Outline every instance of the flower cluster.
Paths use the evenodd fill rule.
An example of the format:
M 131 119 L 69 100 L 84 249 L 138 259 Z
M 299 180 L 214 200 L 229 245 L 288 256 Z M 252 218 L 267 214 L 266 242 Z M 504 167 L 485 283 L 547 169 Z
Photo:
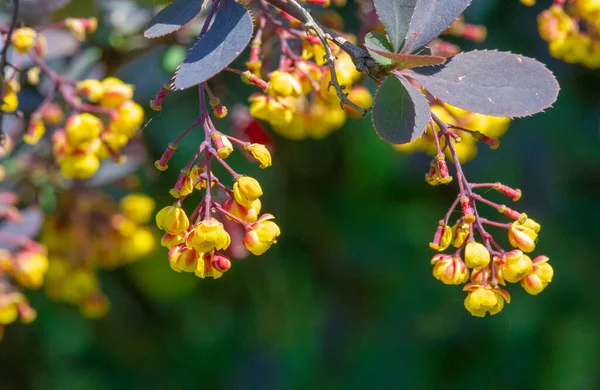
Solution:
M 98 192 L 90 191 L 83 196 L 70 192 L 63 193 L 59 201 L 59 211 L 45 221 L 39 241 L 47 247 L 49 263 L 45 284 L 46 294 L 53 300 L 64 302 L 78 306 L 82 314 L 90 318 L 102 317 L 110 309 L 110 301 L 100 289 L 98 271 L 102 269 L 112 269 L 144 258 L 154 249 L 156 240 L 154 232 L 147 225 L 152 218 L 156 203 L 146 195 L 133 193 L 123 198 L 118 206 L 108 197 Z
M 350 56 L 334 45 L 328 44 L 328 48 L 335 57 L 334 77 L 332 81 L 332 69 L 326 61 L 327 52 L 321 41 L 315 36 L 309 35 L 303 30 L 292 27 L 298 23 L 291 22 L 292 26 L 284 28 L 282 23 L 261 13 L 259 28 L 252 43 L 249 61 L 246 63 L 248 71 L 241 73 L 244 81 L 259 86 L 265 92 L 253 94 L 249 98 L 251 115 L 256 118 L 268 122 L 276 133 L 293 140 L 309 138 L 321 139 L 343 126 L 348 115 L 358 118 L 362 114 L 350 105 L 343 104 L 344 110 L 339 109 L 341 102 L 332 83 L 337 84 L 348 90 L 348 99 L 362 108 L 369 108 L 372 103 L 372 96 L 367 88 L 360 86 L 351 87 L 358 82 L 362 75 L 356 68 Z M 280 47 L 279 67 L 268 74 L 268 82 L 260 78 L 264 71 L 261 51 L 268 53 L 273 51 L 269 46 L 263 47 L 262 36 L 273 28 Z M 355 37 L 345 36 L 350 41 L 355 41 Z
M 436 127 L 432 132 L 438 152 L 425 179 L 432 184 L 446 184 L 452 180 L 440 145 L 443 138 L 452 157 L 456 170 L 459 192 L 454 202 L 444 217 L 440 221 L 430 245 L 431 249 L 440 252 L 432 257 L 433 276 L 444 284 L 453 285 L 463 285 L 467 295 L 464 303 L 466 308 L 473 316 L 484 317 L 487 313 L 494 315 L 501 311 L 506 303 L 510 303 L 510 293 L 501 287 L 509 283 L 520 283 L 524 290 L 532 295 L 538 295 L 552 281 L 553 271 L 546 256 L 541 255 L 531 259 L 529 254 L 535 250 L 541 226 L 526 215 L 502 204 L 496 203 L 477 193 L 477 189 L 494 190 L 517 202 L 521 197 L 521 191 L 499 183 L 469 183 L 465 176 L 458 156 L 456 138 L 451 130 L 452 126 L 432 112 L 432 117 Z M 477 206 L 481 204 L 491 207 L 513 221 L 508 223 L 496 222 L 480 216 Z M 515 249 L 505 250 L 487 230 L 490 226 L 506 230 L 508 244 Z M 461 210 L 461 215 L 455 220 L 450 221 L 456 209 Z M 453 253 L 442 253 L 451 248 Z
M 453 135 L 454 147 L 460 162 L 466 162 L 474 158 L 477 153 L 477 141 L 487 144 L 492 150 L 499 146 L 498 138 L 506 132 L 511 122 L 510 118 L 493 117 L 471 112 L 455 107 L 443 102 L 433 102 L 431 106 L 432 112 L 451 128 Z M 435 156 L 437 152 L 434 131 L 439 132 L 438 124 L 431 123 L 422 137 L 410 143 L 394 146 L 396 150 L 406 152 L 423 151 Z M 442 149 L 448 158 L 452 158 L 451 151 L 446 145 L 446 141 L 443 137 L 440 141 Z
M 209 94 L 215 113 L 224 109 L 206 85 L 201 87 L 201 116 L 173 142 L 168 147 L 155 165 L 157 169 L 164 171 L 182 139 L 194 128 L 200 125 L 204 131 L 205 138 L 192 158 L 182 170 L 170 194 L 176 199 L 174 203 L 161 209 L 156 215 L 156 225 L 165 232 L 160 243 L 169 249 L 168 256 L 171 268 L 178 272 L 193 272 L 200 278 L 210 277 L 218 278 L 231 267 L 230 258 L 223 253 L 233 245 L 243 244 L 248 251 L 256 255 L 264 254 L 276 241 L 281 231 L 273 220 L 272 214 L 260 214 L 262 206 L 260 197 L 264 194 L 262 188 L 257 180 L 249 176 L 239 174 L 233 170 L 225 160 L 234 150 L 234 144 L 244 151 L 263 168 L 271 167 L 272 159 L 269 150 L 262 144 L 246 142 L 219 132 L 214 126 L 204 105 L 204 90 Z M 210 170 L 213 160 L 224 167 L 233 178 L 233 184 L 230 188 L 220 181 Z M 189 217 L 183 207 L 184 200 L 195 191 L 204 191 L 202 202 L 195 207 Z M 236 224 L 242 227 L 242 232 Z
M 554 57 L 569 63 L 577 63 L 593 69 L 600 68 L 600 3 L 595 0 L 559 0 L 538 15 L 538 28 L 541 37 L 548 42 L 550 54 Z
M 3 85 L 3 100 L 2 110 L 7 113 L 13 112 L 18 109 L 19 73 L 26 73 L 28 83 L 32 85 L 38 84 L 42 74 L 54 85 L 41 104 L 32 112 L 23 137 L 24 142 L 33 145 L 45 138 L 47 126 L 54 128 L 53 134 L 47 138 L 51 140 L 55 158 L 64 177 L 74 179 L 85 179 L 91 177 L 98 170 L 101 160 L 111 157 L 118 161 L 122 161 L 121 150 L 135 134 L 136 130 L 140 128 L 144 119 L 143 108 L 132 101 L 134 88 L 115 78 L 110 77 L 103 80 L 85 80 L 78 83 L 65 78 L 50 67 L 43 59 L 47 46 L 44 35 L 29 27 L 23 27 L 14 32 L 11 40 L 13 48 L 19 53 L 27 55 L 34 65 L 25 71 L 14 67 L 14 73 Z M 87 33 L 95 31 L 97 24 L 96 19 L 68 19 L 51 27 L 69 29 L 78 39 L 84 39 Z M 64 122 L 65 112 L 54 99 L 59 93 L 67 106 L 73 113 Z

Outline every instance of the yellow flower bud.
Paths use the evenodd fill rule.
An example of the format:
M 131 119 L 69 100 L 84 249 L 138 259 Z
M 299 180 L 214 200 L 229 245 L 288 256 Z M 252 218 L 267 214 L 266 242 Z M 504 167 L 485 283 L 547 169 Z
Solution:
M 433 271 L 433 276 L 437 279 L 448 285 L 457 285 L 465 283 L 469 277 L 469 271 L 465 264 L 460 257 L 442 254 L 438 254 L 433 257 L 431 262 L 434 266 Z
M 223 273 L 215 268 L 212 263 L 212 261 L 216 256 L 211 252 L 202 255 L 200 260 L 198 261 L 196 270 L 194 271 L 195 275 L 201 278 L 210 277 L 217 279 L 221 277 Z
M 212 134 L 212 136 L 218 156 L 223 159 L 227 158 L 233 151 L 233 146 L 230 140 L 225 136 L 219 133 Z
M 82 113 L 82 114 L 70 116 L 67 120 L 65 129 L 66 131 L 67 139 L 70 145 L 76 147 L 82 144 L 97 139 L 103 127 L 102 121 L 97 117 L 88 113 Z
M 126 135 L 112 131 L 106 131 L 100 135 L 102 141 L 96 151 L 98 158 L 102 160 L 110 157 L 114 154 L 118 154 L 122 148 L 126 145 L 129 139 Z
M 251 230 L 246 233 L 244 240 L 244 244 L 249 251 L 255 255 L 260 255 L 266 252 L 271 246 L 273 244 L 277 242 L 277 238 L 280 234 L 280 228 L 275 223 L 269 220 L 275 218 L 269 214 L 265 214 L 254 224 Z
M 125 135 L 129 138 L 131 138 L 135 135 L 135 131 L 142 126 L 144 118 L 144 112 L 141 106 L 132 101 L 126 101 L 119 106 L 117 110 L 117 118 L 112 120 L 110 124 L 111 130 L 118 132 Z
M 266 145 L 255 143 L 246 145 L 246 148 L 259 163 L 259 168 L 266 168 L 272 165 L 272 161 L 271 154 L 265 146 Z
M 104 87 L 99 80 L 91 79 L 86 80 L 82 81 L 77 84 L 77 88 L 78 92 L 85 96 L 90 103 L 97 103 L 104 95 Z
M 108 77 L 101 82 L 104 89 L 104 93 L 102 97 L 99 101 L 99 105 L 109 108 L 117 108 L 123 103 L 133 98 L 134 89 L 132 85 L 126 84 L 122 81 L 113 77 Z
M 554 272 L 552 266 L 548 262 L 549 258 L 545 256 L 538 256 L 532 261 L 533 265 L 531 273 L 519 281 L 524 290 L 531 295 L 536 295 L 543 291 L 552 280 Z
M 498 288 L 494 289 L 478 285 L 466 285 L 464 289 L 468 291 L 468 294 L 464 302 L 465 308 L 469 311 L 471 315 L 478 317 L 485 317 L 486 314 L 494 315 L 498 313 L 503 309 L 505 301 L 510 304 L 510 295 L 504 290 Z
M 452 229 L 446 225 L 442 226 L 440 225 L 437 229 L 433 242 L 429 243 L 430 248 L 437 251 L 442 251 L 448 248 L 452 240 Z
M 523 224 L 519 223 L 519 221 L 514 221 L 508 231 L 508 239 L 510 243 L 513 247 L 518 248 L 526 253 L 532 252 L 536 246 L 535 241 L 537 240 L 538 234 L 531 228 Z
M 236 201 L 244 207 L 251 208 L 253 202 L 263 195 L 262 189 L 259 183 L 256 179 L 248 176 L 239 176 L 233 186 L 234 197 Z
M 19 28 L 13 32 L 12 39 L 12 46 L 17 52 L 21 54 L 25 54 L 35 46 L 38 34 L 34 29 L 27 27 L 22 27 L 24 28 Z
M 177 235 L 182 233 L 188 229 L 189 225 L 189 221 L 187 216 L 185 212 L 181 207 L 177 206 L 166 206 L 157 213 L 156 218 L 156 223 L 159 229 L 163 230 L 171 234 Z
M 486 247 L 482 244 L 474 241 L 469 241 L 465 248 L 465 262 L 468 268 L 480 269 L 485 267 L 489 264 L 490 260 L 490 254 Z
M 532 268 L 532 263 L 531 259 L 520 250 L 513 250 L 513 251 L 506 253 L 504 260 L 506 260 L 502 266 L 502 275 L 504 280 L 511 283 L 517 283 L 531 272 Z
M 222 223 L 213 217 L 209 217 L 204 220 L 192 230 L 189 233 L 186 239 L 186 244 L 191 247 L 202 253 L 208 252 L 214 250 L 226 249 L 230 246 L 231 239 L 224 227 Z
M 144 194 L 138 193 L 130 194 L 120 200 L 119 206 L 125 216 L 131 220 L 138 224 L 145 224 L 149 222 L 152 216 L 152 214 L 156 206 L 156 202 L 150 197 Z
M 67 178 L 74 179 L 86 179 L 94 175 L 98 169 L 100 164 L 98 157 L 92 154 L 74 154 L 72 155 L 66 155 L 60 158 L 59 164 L 62 175 Z
M 174 188 L 169 191 L 169 192 L 174 198 L 178 199 L 184 196 L 190 195 L 193 191 L 193 179 L 185 173 L 179 174 L 179 177 Z

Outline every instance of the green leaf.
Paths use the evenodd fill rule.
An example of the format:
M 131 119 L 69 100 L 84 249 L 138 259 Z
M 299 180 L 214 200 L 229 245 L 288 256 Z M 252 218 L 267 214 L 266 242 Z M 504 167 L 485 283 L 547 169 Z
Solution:
M 406 36 L 408 32 L 412 16 L 414 12 L 417 2 L 417 0 L 374 0 L 375 9 L 381 21 L 385 28 L 394 52 L 399 52 L 402 47 Z
M 404 78 L 393 75 L 386 78 L 380 87 L 375 98 L 374 106 L 372 112 L 372 116 L 374 127 L 381 138 L 390 143 L 395 144 L 401 144 L 408 143 L 417 139 L 424 133 L 431 117 L 429 105 L 424 95 L 414 87 Z
M 396 68 L 403 69 L 418 67 L 435 65 L 439 65 L 444 63 L 447 58 L 439 56 L 423 55 L 418 55 L 397 53 L 393 53 L 376 49 L 372 49 L 373 52 L 385 58 L 390 59 Z
M 376 52 L 377 51 L 391 52 L 392 48 L 386 37 L 382 34 L 378 32 L 370 32 L 366 34 L 364 46 L 375 61 L 381 65 L 386 66 L 392 65 L 392 60 L 381 55 Z

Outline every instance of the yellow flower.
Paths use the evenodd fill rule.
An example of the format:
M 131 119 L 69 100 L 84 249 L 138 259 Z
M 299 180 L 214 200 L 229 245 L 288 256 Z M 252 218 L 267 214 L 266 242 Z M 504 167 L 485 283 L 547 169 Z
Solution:
M 135 131 L 142 126 L 144 118 L 144 112 L 141 106 L 132 101 L 127 101 L 118 106 L 117 113 L 117 118 L 112 120 L 109 127 L 114 131 L 123 134 L 129 138 L 131 138 L 135 135 Z
M 236 180 L 233 186 L 234 197 L 237 202 L 243 206 L 248 208 L 252 207 L 253 202 L 263 195 L 262 189 L 258 181 L 252 177 L 246 176 L 239 176 Z
M 96 151 L 98 158 L 102 160 L 110 157 L 114 154 L 118 154 L 122 148 L 126 145 L 129 139 L 125 134 L 115 132 L 111 130 L 103 132 L 101 135 L 101 139 L 102 141 Z
M 214 249 L 226 249 L 230 246 L 231 239 L 224 227 L 223 224 L 213 217 L 208 217 L 201 222 L 196 228 L 190 231 L 186 239 L 186 244 L 191 247 L 202 253 L 208 252 Z
M 531 259 L 520 250 L 514 250 L 505 254 L 505 262 L 502 266 L 502 273 L 503 279 L 511 283 L 517 283 L 531 272 L 532 268 L 532 263 Z
M 37 33 L 34 29 L 27 27 L 23 27 L 15 30 L 12 36 L 12 43 L 13 47 L 17 52 L 21 54 L 25 54 L 35 46 L 36 41 L 37 37 Z
M 122 81 L 116 78 L 108 77 L 101 82 L 105 92 L 98 102 L 101 106 L 109 108 L 116 108 L 125 102 L 132 99 L 134 90 L 132 85 L 126 84 Z
M 524 224 L 519 223 L 519 221 L 514 221 L 508 231 L 508 240 L 512 246 L 521 250 L 526 253 L 532 252 L 536 246 L 535 242 L 537 239 L 538 235 L 535 230 L 529 227 Z
M 131 236 L 127 238 L 125 242 L 121 245 L 120 252 L 122 257 L 127 260 L 134 260 L 145 257 L 152 252 L 155 246 L 155 237 L 153 233 L 150 229 L 137 227 Z
M 183 245 L 179 245 L 172 248 L 169 252 L 168 256 L 171 268 L 178 272 L 184 271 L 185 272 L 194 272 L 197 267 L 200 258 L 201 254 L 193 248 Z
M 98 169 L 100 164 L 98 157 L 92 154 L 75 154 L 71 155 L 66 155 L 61 157 L 58 162 L 59 162 L 61 172 L 64 177 L 74 179 L 85 179 L 94 175 Z
M 156 218 L 156 223 L 159 229 L 175 235 L 180 234 L 187 230 L 189 226 L 189 221 L 187 216 L 184 210 L 179 206 L 166 206 L 157 213 Z
M 18 317 L 18 312 L 17 305 L 13 302 L 4 302 L 0 301 L 0 325 L 7 325 L 14 322 Z
M 469 241 L 465 248 L 465 262 L 468 268 L 472 268 L 479 269 L 487 267 L 490 261 L 490 254 L 486 247 L 482 244 L 474 241 Z
M 257 222 L 253 224 L 252 229 L 246 233 L 244 240 L 244 245 L 249 251 L 255 255 L 260 255 L 266 252 L 270 248 L 272 244 L 276 243 L 280 233 L 280 228 L 275 223 L 269 220 L 275 218 L 269 214 L 264 214 Z
M 156 205 L 155 201 L 150 197 L 144 194 L 138 193 L 134 193 L 126 196 L 120 201 L 119 206 L 125 216 L 131 220 L 138 224 L 145 224 L 149 222 Z
M 294 96 L 296 97 L 300 95 L 302 91 L 302 88 L 300 84 L 290 73 L 278 70 L 271 73 L 269 85 L 266 92 L 273 96 L 279 96 L 283 97 Z
M 261 203 L 260 199 L 256 199 L 256 200 L 252 202 L 252 206 L 247 208 L 241 205 L 233 199 L 230 198 L 225 202 L 224 207 L 225 210 L 236 217 L 246 222 L 255 222 L 258 218 L 261 208 Z
M 453 234 L 453 241 L 452 243 L 455 248 L 459 248 L 463 245 L 470 233 L 471 225 L 464 222 L 455 224 L 452 228 Z
M 272 161 L 271 154 L 265 146 L 266 145 L 255 143 L 246 145 L 245 147 L 259 163 L 259 168 L 266 168 L 272 165 Z
M 26 288 L 37 289 L 42 286 L 47 271 L 49 266 L 48 259 L 45 254 L 35 251 L 26 251 L 18 253 L 15 257 L 15 265 L 13 271 L 13 275 L 18 283 Z
M 519 281 L 524 290 L 531 295 L 536 295 L 543 291 L 552 280 L 554 272 L 552 266 L 548 262 L 549 258 L 545 256 L 538 256 L 532 261 L 533 265 L 531 273 Z
M 295 103 L 296 99 L 292 97 L 284 98 L 276 98 L 269 96 L 257 94 L 249 96 L 250 108 L 250 113 L 254 118 L 267 121 L 274 126 L 283 126 L 289 124 L 293 118 L 295 110 Z
M 433 276 L 437 279 L 448 285 L 457 285 L 465 283 L 469 277 L 469 271 L 468 269 L 460 257 L 442 254 L 437 254 L 432 258 L 431 262 L 434 266 L 433 271 Z
M 193 183 L 193 179 L 188 175 L 182 172 L 179 176 L 174 188 L 169 191 L 169 192 L 174 198 L 178 199 L 184 196 L 186 196 L 192 193 L 194 188 Z
M 161 245 L 170 249 L 177 245 L 181 244 L 185 242 L 186 235 L 184 231 L 184 233 L 176 234 L 172 234 L 167 232 L 162 236 L 161 241 Z
M 36 118 L 32 118 L 29 127 L 29 129 L 25 135 L 24 133 L 23 140 L 24 142 L 31 145 L 37 144 L 38 142 L 45 133 L 45 126 L 42 120 Z
M 497 288 L 493 289 L 490 287 L 486 286 L 467 284 L 464 289 L 468 294 L 464 302 L 465 307 L 473 316 L 480 317 L 485 317 L 486 314 L 494 315 L 498 313 L 503 309 L 505 301 L 510 304 L 510 295 L 504 290 Z
M 72 116 L 67 119 L 65 128 L 68 142 L 72 146 L 77 147 L 84 143 L 94 140 L 98 137 L 103 127 L 103 124 L 101 120 L 95 116 L 89 113 L 83 113 L 81 114 Z
M 452 240 L 452 228 L 446 225 L 442 226 L 440 225 L 437 229 L 434 239 L 434 241 L 429 243 L 430 248 L 437 251 L 442 251 L 448 248 Z
M 198 261 L 196 269 L 194 272 L 196 276 L 201 277 L 199 278 L 212 277 L 213 279 L 217 279 L 221 277 L 223 273 L 215 268 L 212 263 L 213 258 L 215 257 L 213 253 L 209 252 L 202 255 L 201 259 Z
M 373 98 L 370 92 L 366 87 L 362 86 L 355 86 L 349 91 L 348 95 L 348 99 L 357 105 L 362 108 L 367 109 L 372 106 L 373 102 Z M 355 118 L 361 118 L 363 114 L 351 107 L 345 104 L 344 109 L 349 116 Z
M 99 80 L 92 79 L 88 79 L 82 81 L 77 84 L 77 88 L 78 92 L 85 96 L 91 103 L 97 103 L 104 95 L 104 87 Z
M 7 113 L 14 112 L 17 108 L 19 103 L 17 94 L 19 88 L 15 89 L 16 85 L 15 83 L 4 83 L 4 96 L 2 99 L 2 103 L 0 107 L 1 110 Z

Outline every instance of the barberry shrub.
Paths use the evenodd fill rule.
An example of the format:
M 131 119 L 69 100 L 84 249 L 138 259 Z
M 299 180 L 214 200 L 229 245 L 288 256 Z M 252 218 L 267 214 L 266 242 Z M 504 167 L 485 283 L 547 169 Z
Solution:
M 457 184 L 457 196 L 439 222 L 431 241 L 433 276 L 445 284 L 464 285 L 466 309 L 474 316 L 499 313 L 510 299 L 505 283 L 519 283 L 528 294 L 537 295 L 552 281 L 553 271 L 546 256 L 531 257 L 541 226 L 525 213 L 487 199 L 480 191 L 494 190 L 517 202 L 522 197 L 521 191 L 499 182 L 469 182 L 462 165 L 474 156 L 477 142 L 495 149 L 512 119 L 537 114 L 553 105 L 560 89 L 552 73 L 537 60 L 512 53 L 479 50 L 466 52 L 440 38 L 444 34 L 481 42 L 485 37 L 485 28 L 465 23 L 461 15 L 470 4 L 470 0 L 374 0 L 374 18 L 363 17 L 365 33 L 359 38 L 343 31 L 334 14 L 311 12 L 307 7 L 330 7 L 331 0 L 248 0 L 174 0 L 154 16 L 144 32 L 147 39 L 162 39 L 201 18 L 198 38 L 174 73 L 148 106 L 160 112 L 173 91 L 194 88 L 198 89 L 199 115 L 169 143 L 154 167 L 159 171 L 167 170 L 177 149 L 191 132 L 200 132 L 204 137 L 184 166 L 174 167 L 180 172 L 170 191 L 174 203 L 162 206 L 155 217 L 172 270 L 218 279 L 232 267 L 231 258 L 265 254 L 282 235 L 273 215 L 263 210 L 261 184 L 254 178 L 241 173 L 226 160 L 236 150 L 265 169 L 273 164 L 270 143 L 227 134 L 218 129 L 218 119 L 230 117 L 234 125 L 267 124 L 279 135 L 295 140 L 324 137 L 341 127 L 349 117 L 371 116 L 374 129 L 383 141 L 402 151 L 424 150 L 434 156 L 425 173 L 425 181 L 433 186 Z M 28 163 L 37 166 L 36 177 L 49 177 L 37 183 L 39 199 L 53 198 L 53 206 L 41 226 L 40 242 L 33 239 L 38 232 L 34 229 L 0 254 L 0 329 L 19 318 L 26 322 L 36 317 L 21 289 L 45 287 L 50 298 L 77 305 L 85 316 L 99 317 L 108 311 L 109 301 L 100 288 L 96 270 L 115 267 L 146 256 L 154 247 L 154 235 L 146 226 L 156 204 L 142 193 L 121 198 L 119 205 L 93 188 L 99 169 L 111 159 L 114 167 L 125 162 L 144 122 L 143 108 L 134 101 L 134 88 L 115 77 L 71 79 L 51 67 L 43 58 L 52 50 L 44 34 L 48 30 L 65 30 L 81 42 L 97 28 L 96 19 L 69 18 L 49 26 L 19 26 L 19 0 L 13 0 L 11 24 L 1 30 L 6 42 L 2 53 L 1 112 L 23 120 L 24 126 L 8 131 L 2 142 L 12 164 L 5 177 L 22 177 L 30 174 Z M 248 97 L 248 108 L 228 111 L 219 98 L 214 78 L 225 72 L 235 74 L 258 91 Z M 35 88 L 46 80 L 43 100 L 31 113 L 20 107 L 19 97 L 22 81 Z M 0 194 L 4 219 L 18 221 L 21 216 L 18 187 Z M 491 207 L 507 218 L 503 222 L 481 217 L 479 207 Z M 8 60 L 8 48 L 28 60 L 23 66 Z M 368 77 L 377 83 L 376 97 L 361 83 Z M 501 242 L 488 229 L 505 229 L 507 239 Z M 64 0 L 44 3 L 49 11 L 64 5 Z M 231 64 L 242 55 L 247 59 L 241 69 Z M 24 151 L 13 145 L 20 140 L 33 147 Z M 553 14 L 562 26 L 569 23 L 553 9 Z M 229 176 L 224 178 L 212 172 L 216 165 Z M 111 181 L 128 176 L 129 169 L 126 174 L 111 175 Z

